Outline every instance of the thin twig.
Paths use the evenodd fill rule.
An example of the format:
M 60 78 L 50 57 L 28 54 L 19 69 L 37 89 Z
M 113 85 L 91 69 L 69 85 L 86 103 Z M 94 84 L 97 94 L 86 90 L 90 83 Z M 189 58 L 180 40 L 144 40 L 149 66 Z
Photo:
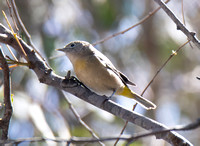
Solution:
M 188 41 L 182 45 L 175 51 L 173 51 L 173 52 L 169 57 L 164 63 L 158 70 L 152 79 L 149 83 L 145 88 L 141 94 L 141 97 L 153 82 L 154 80 L 160 72 L 171 59 L 173 56 L 177 55 L 177 54 L 180 50 L 182 48 L 188 43 L 191 41 Z M 126 120 L 125 126 L 124 126 L 122 131 L 124 131 L 126 126 L 127 126 L 127 122 L 128 123 Z M 138 103 L 136 103 L 133 108 L 134 110 L 135 108 L 137 104 Z M 122 134 L 123 134 L 123 132 L 119 133 Z
M 27 55 L 22 46 L 19 40 L 18 39 L 17 34 L 16 34 L 11 26 L 10 22 L 9 22 L 7 17 L 4 11 L 2 9 L 2 12 L 5 18 L 7 23 L 13 34 L 13 35 L 21 49 L 24 55 L 28 62 L 28 60 Z
M 10 48 L 9 45 L 6 44 L 7 47 L 9 51 L 15 60 L 15 61 L 19 61 L 18 60 Z
M 184 11 L 183 0 L 181 2 L 182 14 L 183 24 L 186 25 L 185 20 Z
M 154 131 L 142 134 L 133 135 L 129 136 L 117 137 L 109 137 L 97 139 L 93 139 L 86 137 L 74 137 L 69 140 L 57 138 L 53 139 L 46 138 L 40 137 L 29 138 L 21 139 L 14 140 L 0 141 L 0 144 L 18 144 L 24 142 L 38 142 L 47 141 L 51 141 L 59 143 L 66 143 L 71 144 L 71 143 L 75 144 L 92 143 L 102 141 L 112 141 L 118 139 L 125 141 L 127 141 L 127 144 L 125 145 L 128 145 L 134 141 L 139 139 L 142 138 L 159 134 L 163 134 L 168 132 L 171 131 L 186 131 L 196 129 L 200 127 L 200 119 L 197 119 L 196 121 L 187 125 L 183 126 L 177 126 L 173 128 L 165 129 L 158 129 Z M 185 144 L 183 145 L 187 145 L 189 144 Z
M 10 97 L 10 71 L 8 65 L 1 49 L 1 46 L 0 48 L 0 59 L 1 67 L 3 68 L 4 80 L 4 98 L 5 110 L 3 118 L 0 121 L 0 128 L 2 129 L 2 133 L 1 140 L 7 140 L 8 138 L 8 132 L 9 124 L 12 114 L 12 107 Z
M 160 7 L 158 7 L 158 8 L 148 13 L 150 14 L 147 15 L 143 18 L 137 23 L 130 27 L 124 30 L 113 34 L 103 39 L 92 44 L 94 46 L 98 44 L 102 43 L 112 38 L 125 33 L 134 28 L 137 26 L 141 25 L 143 23 L 153 16 L 156 12 L 160 10 Z M 165 4 L 166 3 L 167 3 L 171 0 L 166 0 Z
M 183 0 L 181 2 L 182 15 L 183 23 L 186 27 L 185 17 L 184 13 L 184 9 Z M 193 48 L 192 44 L 191 43 L 190 41 L 189 43 L 190 47 Z M 189 39 L 188 38 L 188 40 L 189 40 Z
M 68 104 L 70 109 L 76 118 L 80 123 L 80 124 L 86 128 L 92 136 L 98 140 L 99 140 L 99 138 L 94 132 L 92 128 L 91 128 L 83 121 L 78 113 L 74 107 L 71 102 L 65 94 L 64 91 L 62 91 L 63 95 L 64 95 L 66 100 Z M 104 144 L 100 141 L 98 141 L 100 145 L 105 146 L 105 144 Z
M 13 64 L 15 65 L 10 65 L 9 68 L 13 68 L 19 66 L 26 66 L 30 67 L 30 63 L 28 63 L 17 61 L 12 59 L 8 56 L 6 54 L 6 58 L 9 58 L 7 59 L 6 60 L 8 65 L 9 64 Z M 1 70 L 2 70 L 1 66 L 0 69 Z
M 197 38 L 195 34 L 195 32 L 192 32 L 187 29 L 175 15 L 168 7 L 165 3 L 160 0 L 154 0 L 166 13 L 174 22 L 177 26 L 177 29 L 182 31 L 189 39 L 190 40 L 200 49 L 200 42 Z
M 120 139 L 120 138 L 123 134 L 127 126 L 128 122 L 129 121 L 126 121 L 121 131 L 119 136 L 116 141 L 115 140 L 114 146 L 116 146 Z
M 12 59 L 8 56 L 6 55 L 8 65 L 9 64 L 15 64 L 23 66 L 28 66 L 28 68 L 30 64 L 28 63 L 17 61 Z
M 17 9 L 15 2 L 15 0 L 11 0 L 12 8 L 16 18 L 21 28 L 25 35 L 28 45 L 30 45 L 39 56 L 44 60 L 45 60 L 37 50 L 34 45 L 32 41 L 31 36 L 27 30 L 25 26 L 22 21 Z
M 8 8 L 10 13 L 10 17 L 11 17 L 15 27 L 18 32 L 19 30 L 19 28 L 18 28 L 15 20 L 12 13 L 12 9 L 10 5 L 9 0 L 6 0 Z
M 16 5 L 14 0 L 11 0 L 11 3 L 13 11 L 18 22 L 21 28 L 25 34 L 25 36 L 27 40 L 27 44 L 29 44 L 30 46 L 31 42 L 31 37 L 23 23 L 19 15 Z
M 160 134 L 165 133 L 171 131 L 186 131 L 195 129 L 199 127 L 200 127 L 200 118 L 199 118 L 194 122 L 184 126 L 178 126 L 174 128 L 165 129 L 161 130 L 157 130 L 144 134 L 139 135 L 133 138 L 130 138 L 128 143 L 127 144 L 127 145 L 131 143 L 137 139 L 142 137 L 146 137 L 148 136 Z
M 10 65 L 9 68 L 12 68 L 20 66 L 21 65 L 14 64 L 16 65 Z M 1 70 L 2 70 L 1 66 L 0 69 Z
M 119 137 L 121 137 L 125 130 L 128 124 L 128 121 L 126 121 L 120 133 Z M 114 142 L 114 146 L 116 146 L 120 139 L 117 139 L 115 143 Z M 132 111 L 134 111 L 137 105 L 137 103 L 133 106 Z
M 93 45 L 98 45 L 96 44 L 102 43 L 112 38 L 121 34 L 123 34 L 130 30 L 131 29 L 132 29 L 137 26 L 143 23 L 156 13 L 156 12 L 160 10 L 161 7 L 158 7 L 158 8 L 152 11 L 137 23 L 134 25 L 120 32 L 116 33 L 112 35 L 97 42 L 93 43 Z M 122 129 L 120 133 L 120 136 L 123 134 L 128 123 L 128 121 L 126 121 L 125 124 Z M 133 107 L 132 111 L 133 110 L 134 111 L 137 105 L 137 102 Z M 119 140 L 120 139 L 117 139 L 114 145 L 115 146 L 116 146 Z M 167 3 L 171 0 L 166 0 L 165 3 Z M 141 95 L 142 97 L 144 93 L 142 93 Z
M 153 82 L 154 80 L 160 72 L 171 59 L 173 56 L 177 55 L 177 54 L 180 50 L 182 48 L 188 43 L 191 41 L 188 41 L 186 42 L 182 45 L 175 51 L 174 51 L 164 63 L 158 70 L 155 75 L 154 75 L 152 79 L 145 88 L 141 94 L 142 97 L 146 91 Z M 127 120 L 120 134 L 120 137 L 122 135 L 128 123 L 128 122 Z M 133 106 L 133 110 L 136 108 L 137 104 L 137 103 Z M 118 141 L 116 141 L 114 145 L 116 145 Z
M 169 57 L 164 63 L 158 70 L 155 75 L 154 75 L 152 79 L 145 88 L 142 93 L 143 95 L 145 92 L 153 82 L 154 80 L 160 72 L 171 59 L 173 56 L 177 55 L 177 54 L 181 49 L 182 48 L 191 41 L 187 40 L 189 41 L 186 42 L 182 45 L 175 51 L 173 51 L 171 55 Z

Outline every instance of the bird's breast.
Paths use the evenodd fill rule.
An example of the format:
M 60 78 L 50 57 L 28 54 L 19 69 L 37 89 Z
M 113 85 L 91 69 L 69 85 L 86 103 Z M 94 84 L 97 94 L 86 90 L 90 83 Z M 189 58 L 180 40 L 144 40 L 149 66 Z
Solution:
M 76 74 L 76 72 L 79 72 L 84 71 L 86 69 L 87 65 L 85 64 L 87 64 L 86 60 L 79 58 L 81 59 L 77 59 L 74 63 L 73 66 Z
M 112 93 L 113 91 L 118 89 L 124 86 L 124 85 L 119 77 L 111 70 L 107 68 L 100 62 L 95 58 L 86 59 L 82 58 L 78 58 L 80 59 L 76 59 L 76 60 L 73 64 L 75 73 L 79 80 L 85 84 L 88 87 L 96 92 L 101 93 L 111 92 Z

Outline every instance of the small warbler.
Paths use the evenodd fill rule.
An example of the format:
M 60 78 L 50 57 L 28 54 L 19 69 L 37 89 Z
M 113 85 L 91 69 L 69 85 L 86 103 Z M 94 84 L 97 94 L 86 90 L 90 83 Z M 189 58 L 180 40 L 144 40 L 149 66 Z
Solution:
M 67 56 L 71 62 L 75 71 L 76 75 L 81 82 L 89 88 L 96 92 L 100 94 L 106 94 L 110 93 L 111 96 L 115 94 L 117 95 L 121 95 L 126 97 L 134 99 L 134 100 L 145 108 L 149 110 L 150 109 L 155 109 L 156 105 L 129 89 L 128 84 L 132 85 L 136 85 L 128 79 L 125 75 L 116 69 L 109 59 L 95 48 L 89 43 L 84 41 L 74 41 L 72 42 L 71 42 L 63 48 L 61 49 L 56 49 L 59 51 L 63 51 Z

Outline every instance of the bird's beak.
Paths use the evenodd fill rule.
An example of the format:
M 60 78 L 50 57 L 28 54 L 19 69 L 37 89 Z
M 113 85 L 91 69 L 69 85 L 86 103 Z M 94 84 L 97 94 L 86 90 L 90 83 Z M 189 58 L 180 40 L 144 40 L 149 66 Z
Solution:
M 60 48 L 62 49 L 56 49 L 56 51 L 60 51 L 64 52 L 64 48 Z

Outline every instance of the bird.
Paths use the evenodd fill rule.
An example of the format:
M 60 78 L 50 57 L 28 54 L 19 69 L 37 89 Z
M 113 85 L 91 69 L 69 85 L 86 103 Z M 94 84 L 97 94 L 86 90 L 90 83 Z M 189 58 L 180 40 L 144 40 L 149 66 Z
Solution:
M 131 85 L 136 86 L 133 82 L 128 79 L 128 77 L 118 70 L 116 68 L 108 58 L 94 47 L 93 45 L 88 42 L 84 41 L 73 41 L 69 43 L 63 48 L 59 49 L 56 50 L 64 52 L 69 59 L 73 66 L 74 71 L 78 79 L 87 87 L 93 91 L 98 94 L 105 94 L 103 95 L 111 94 L 110 98 L 114 95 L 121 95 L 125 97 L 131 98 L 133 99 L 143 107 L 148 110 L 157 108 L 155 104 L 136 93 L 129 88 L 128 85 Z

